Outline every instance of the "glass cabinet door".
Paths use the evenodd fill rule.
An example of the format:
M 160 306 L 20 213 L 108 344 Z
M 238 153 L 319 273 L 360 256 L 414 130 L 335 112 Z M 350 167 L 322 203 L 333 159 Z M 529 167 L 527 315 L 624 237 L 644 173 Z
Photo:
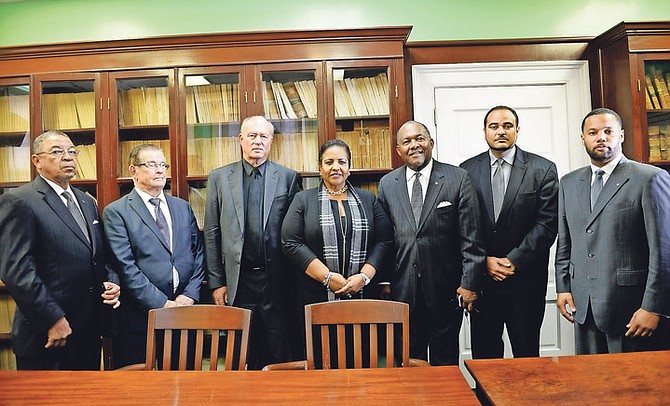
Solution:
M 313 173 L 318 171 L 317 159 L 320 142 L 319 133 L 319 115 L 318 90 L 321 80 L 321 64 L 299 66 L 286 64 L 287 65 L 259 66 L 258 70 L 263 108 L 262 114 L 274 124 L 275 132 L 270 154 L 270 159 L 304 174 Z
M 26 78 L 25 83 L 11 84 L 4 84 L 0 81 L 0 190 L 20 182 L 26 182 L 31 180 L 31 154 L 29 86 Z
M 649 162 L 665 164 L 670 163 L 670 152 L 668 149 L 670 141 L 670 60 L 646 60 L 644 63 L 644 84 L 648 141 L 649 152 L 648 157 Z
M 333 99 L 332 104 L 334 109 L 335 125 L 335 137 L 344 141 L 349 145 L 352 155 L 351 169 L 355 171 L 378 170 L 388 170 L 392 168 L 391 151 L 391 127 L 389 72 L 388 66 L 372 67 L 336 67 L 330 70 L 332 77 Z
M 159 74 L 149 73 L 137 73 L 130 77 L 128 73 L 123 73 L 124 77 L 112 76 L 112 92 L 115 102 L 111 110 L 112 114 L 112 138 L 116 138 L 116 180 L 118 184 L 119 196 L 127 194 L 133 187 L 129 169 L 129 155 L 133 148 L 142 144 L 152 144 L 161 148 L 166 157 L 166 162 L 171 166 L 166 172 L 168 182 L 165 188 L 165 193 L 171 194 L 171 175 L 174 165 L 171 155 L 171 117 L 170 88 L 174 81 L 172 73 Z

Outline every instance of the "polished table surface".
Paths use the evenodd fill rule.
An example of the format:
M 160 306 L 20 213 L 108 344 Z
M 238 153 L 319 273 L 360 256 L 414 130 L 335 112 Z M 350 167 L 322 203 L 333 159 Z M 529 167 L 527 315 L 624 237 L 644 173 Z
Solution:
M 594 404 L 657 405 L 670 404 L 670 351 L 554 357 L 484 360 L 466 360 L 465 365 L 475 379 L 478 393 L 485 394 L 488 401 L 495 405 L 546 404 L 575 405 Z
M 28 404 L 33 405 L 66 405 L 70 406 L 82 404 L 119 405 L 194 405 L 213 404 L 279 405 L 396 405 L 480 405 L 457 367 L 425 367 L 421 368 L 407 368 L 298 371 L 224 371 L 220 372 L 194 371 L 0 371 L 0 405 Z

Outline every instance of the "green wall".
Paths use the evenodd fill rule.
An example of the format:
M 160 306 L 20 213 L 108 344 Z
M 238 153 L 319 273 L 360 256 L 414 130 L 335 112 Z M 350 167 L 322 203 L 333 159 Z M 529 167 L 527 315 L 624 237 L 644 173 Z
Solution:
M 413 25 L 410 41 L 583 36 L 596 36 L 621 21 L 670 20 L 670 6 L 668 0 L 538 0 L 511 1 L 489 0 L 249 0 L 30 0 L 22 1 L 0 2 L 0 47 L 5 46 L 61 42 L 134 38 L 195 33 L 365 27 L 374 26 Z

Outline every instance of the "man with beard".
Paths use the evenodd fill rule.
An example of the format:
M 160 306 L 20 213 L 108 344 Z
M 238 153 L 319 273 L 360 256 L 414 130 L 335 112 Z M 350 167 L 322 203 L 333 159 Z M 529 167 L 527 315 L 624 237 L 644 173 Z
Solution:
M 469 172 L 479 199 L 485 232 L 487 276 L 482 285 L 482 294 L 471 317 L 472 358 L 502 358 L 504 354 L 503 327 L 506 326 L 514 357 L 539 357 L 540 331 L 544 315 L 549 259 L 549 250 L 555 239 L 557 231 L 558 174 L 554 163 L 542 157 L 525 151 L 515 145 L 519 129 L 518 115 L 514 109 L 506 106 L 496 106 L 488 111 L 484 119 L 484 134 L 489 150 L 462 163 L 461 167 Z
M 430 348 L 430 365 L 457 365 L 459 357 L 458 339 L 464 308 L 471 310 L 484 275 L 484 246 L 480 223 L 481 215 L 475 191 L 466 170 L 432 160 L 433 140 L 424 124 L 409 120 L 398 129 L 396 151 L 406 164 L 384 176 L 379 184 L 379 201 L 389 215 L 393 223 L 396 249 L 395 264 L 390 275 L 380 276 L 390 280 L 390 285 L 384 288 L 393 300 L 407 302 L 410 307 L 410 357 L 428 360 L 428 348 Z
M 587 114 L 582 123 L 582 141 L 591 160 L 591 166 L 573 171 L 562 178 L 559 191 L 559 226 L 556 259 L 556 276 L 557 306 L 563 317 L 574 323 L 576 354 L 628 352 L 669 348 L 670 344 L 667 338 L 667 317 L 670 313 L 670 262 L 668 255 L 670 244 L 670 175 L 661 169 L 629 160 L 622 153 L 624 133 L 620 116 L 610 109 L 598 108 Z

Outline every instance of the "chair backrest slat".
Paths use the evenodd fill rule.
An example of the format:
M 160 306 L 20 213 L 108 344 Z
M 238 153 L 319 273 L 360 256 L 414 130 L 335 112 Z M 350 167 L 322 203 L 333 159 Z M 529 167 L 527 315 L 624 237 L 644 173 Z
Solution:
M 227 334 L 225 357 L 225 370 L 245 369 L 251 317 L 251 310 L 227 306 L 199 305 L 169 308 L 154 309 L 149 311 L 149 320 L 148 324 L 146 369 L 152 370 L 157 368 L 157 355 L 161 354 L 161 370 L 169 370 L 175 367 L 181 370 L 192 368 L 202 371 L 205 355 L 205 340 L 210 338 L 211 342 L 209 349 L 209 369 L 213 371 L 218 370 L 220 335 L 221 330 Z M 162 337 L 163 349 L 157 349 L 158 337 Z M 173 342 L 178 343 L 179 350 L 173 349 Z M 173 332 L 179 337 L 173 339 Z M 238 359 L 237 363 L 233 363 L 233 359 Z

